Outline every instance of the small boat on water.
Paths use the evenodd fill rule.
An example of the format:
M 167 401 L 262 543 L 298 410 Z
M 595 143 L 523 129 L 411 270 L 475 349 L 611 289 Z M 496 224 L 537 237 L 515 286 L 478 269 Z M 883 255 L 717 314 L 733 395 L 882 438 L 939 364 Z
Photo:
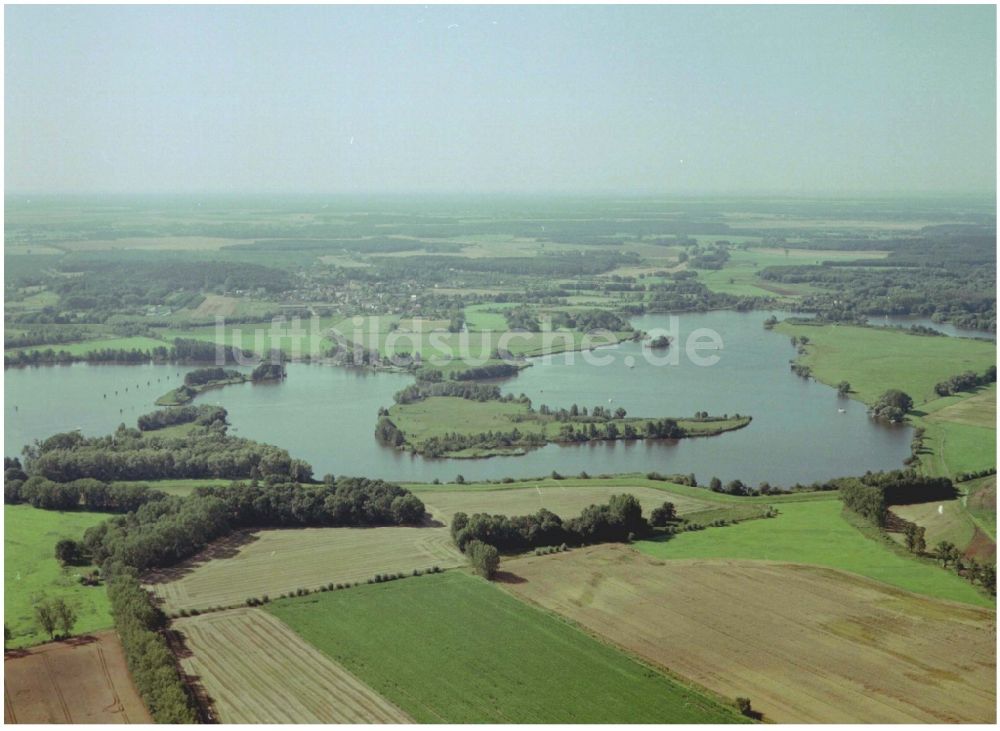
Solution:
M 840 408 L 838 408 L 838 413 L 846 413 L 846 409 Z

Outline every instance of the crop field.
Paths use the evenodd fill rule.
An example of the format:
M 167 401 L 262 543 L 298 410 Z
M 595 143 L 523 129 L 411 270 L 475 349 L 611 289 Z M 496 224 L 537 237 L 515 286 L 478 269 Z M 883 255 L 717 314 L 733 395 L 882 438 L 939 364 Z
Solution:
M 211 706 L 215 717 L 220 723 L 354 723 L 408 723 L 409 717 L 292 631 L 273 615 L 257 609 L 238 609 L 177 620 L 171 627 L 182 638 L 181 667 L 188 676 L 194 678 Z
M 513 516 L 534 513 L 543 508 L 547 509 L 565 519 L 576 516 L 588 505 L 606 503 L 612 495 L 626 492 L 633 495 L 640 501 L 645 515 L 665 502 L 673 502 L 679 514 L 684 514 L 711 508 L 715 504 L 689 497 L 673 495 L 665 491 L 647 487 L 630 486 L 622 488 L 607 486 L 580 484 L 564 486 L 555 481 L 545 486 L 493 486 L 489 488 L 462 489 L 457 487 L 431 487 L 413 490 L 421 499 L 434 518 L 449 524 L 455 512 L 475 513 L 481 512 Z
M 4 721 L 8 724 L 92 724 L 137 723 L 149 724 L 153 722 L 130 677 L 120 641 L 114 632 L 102 632 L 91 636 L 77 637 L 70 641 L 46 644 L 31 650 L 5 653 L 4 666 L 5 704 Z
M 622 546 L 604 545 L 549 556 L 521 558 L 504 566 L 515 578 L 504 586 L 516 595 L 561 614 L 618 645 L 726 697 L 745 696 L 770 721 L 789 723 L 993 723 L 996 716 L 996 612 L 928 599 L 836 571 L 801 566 L 733 561 L 657 561 Z
M 547 613 L 528 606 L 485 581 L 457 571 L 274 602 L 266 608 L 305 639 L 420 722 L 455 723 L 669 723 L 722 722 L 740 720 L 734 710 L 655 671 Z
M 61 567 L 54 555 L 55 543 L 62 538 L 80 539 L 86 529 L 107 519 L 107 514 L 87 512 L 62 512 L 37 509 L 26 505 L 4 505 L 4 620 L 14 634 L 7 647 L 23 647 L 44 642 L 50 638 L 37 627 L 34 615 L 34 605 L 41 599 L 62 597 L 77 610 L 78 618 L 74 632 L 86 633 L 112 626 L 109 603 L 103 586 L 87 587 L 79 583 L 76 576 L 89 571 L 92 567 Z
M 899 588 L 933 597 L 983 606 L 993 606 L 993 602 L 964 579 L 939 567 L 935 563 L 914 558 L 884 541 L 870 539 L 844 519 L 841 502 L 835 500 L 781 504 L 776 518 L 750 521 L 731 526 L 678 534 L 669 540 L 637 542 L 636 547 L 642 552 L 661 559 L 747 559 L 812 564 L 855 573 Z
M 887 389 L 896 388 L 908 393 L 914 400 L 916 408 L 937 398 L 934 385 L 968 369 L 980 374 L 996 362 L 996 345 L 992 342 L 963 338 L 922 336 L 873 328 L 832 325 L 794 325 L 782 323 L 775 329 L 787 335 L 806 336 L 810 339 L 807 355 L 799 357 L 799 361 L 811 367 L 813 375 L 822 382 L 834 386 L 844 379 L 851 384 L 853 396 L 870 405 Z
M 924 444 L 925 452 L 921 459 L 926 468 L 933 474 L 953 477 L 963 472 L 973 472 L 996 466 L 996 389 L 994 385 L 975 394 L 942 398 L 929 403 L 925 408 L 928 413 L 916 422 L 926 429 Z
M 466 562 L 453 544 L 447 529 L 442 527 L 380 527 L 376 528 L 324 528 L 280 529 L 236 533 L 214 543 L 196 557 L 175 567 L 145 577 L 146 583 L 163 602 L 165 610 L 200 609 L 241 604 L 249 597 L 268 595 L 272 599 L 300 588 L 315 589 L 328 583 L 364 582 L 376 574 L 406 572 L 438 566 L 446 569 Z

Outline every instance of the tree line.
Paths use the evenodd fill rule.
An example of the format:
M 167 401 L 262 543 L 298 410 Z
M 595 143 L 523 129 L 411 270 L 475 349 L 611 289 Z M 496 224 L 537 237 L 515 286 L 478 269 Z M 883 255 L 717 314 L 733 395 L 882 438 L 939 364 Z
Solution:
M 649 524 L 642 514 L 642 509 L 637 499 L 629 494 L 611 495 L 608 503 L 588 506 L 578 516 L 565 521 L 553 512 L 543 509 L 534 514 L 513 517 L 480 513 L 469 515 L 463 512 L 456 513 L 452 518 L 451 535 L 459 549 L 464 553 L 471 542 L 476 541 L 493 546 L 501 553 L 518 552 L 538 547 L 563 544 L 574 545 L 625 541 L 648 532 Z
M 304 461 L 291 458 L 286 450 L 267 444 L 228 435 L 224 424 L 217 421 L 210 426 L 187 435 L 159 437 L 155 431 L 145 433 L 121 425 L 112 435 L 88 438 L 77 432 L 58 434 L 25 448 L 26 472 L 58 482 L 68 482 L 82 478 L 93 478 L 104 482 L 200 478 L 246 479 L 255 478 L 283 481 L 308 482 L 312 480 L 312 467 Z
M 972 371 L 966 371 L 950 378 L 935 385 L 935 393 L 940 396 L 949 396 L 961 392 L 971 391 L 981 386 L 985 386 L 996 382 L 996 365 L 991 365 L 983 374 L 979 375 Z
M 319 485 L 301 485 L 293 483 L 234 483 L 227 486 L 199 486 L 190 497 L 171 496 L 148 502 L 125 516 L 117 516 L 86 530 L 83 539 L 83 549 L 105 574 L 107 562 L 117 562 L 141 572 L 154 568 L 169 566 L 192 556 L 212 541 L 240 528 L 335 526 L 413 525 L 423 520 L 425 509 L 423 502 L 406 489 L 392 483 L 362 478 L 329 478 Z

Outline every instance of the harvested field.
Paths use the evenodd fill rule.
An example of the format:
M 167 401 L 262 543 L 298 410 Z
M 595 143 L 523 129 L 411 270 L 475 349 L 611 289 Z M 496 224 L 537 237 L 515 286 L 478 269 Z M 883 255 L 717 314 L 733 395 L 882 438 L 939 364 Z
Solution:
M 185 673 L 193 679 L 210 704 L 218 721 L 225 723 L 406 723 L 412 720 L 399 709 L 301 638 L 275 617 L 261 610 L 240 609 L 181 619 L 172 625 L 183 643 L 181 664 Z
M 87 724 L 136 723 L 152 724 L 152 720 L 129 675 L 120 641 L 114 632 L 107 631 L 62 642 L 45 644 L 28 651 L 11 651 L 4 658 L 5 690 L 5 723 L 64 723 Z
M 437 566 L 443 568 L 461 565 L 466 561 L 453 545 L 448 530 L 442 527 L 380 527 L 376 528 L 327 528 L 281 529 L 237 533 L 214 543 L 190 561 L 146 577 L 146 583 L 163 602 L 165 611 L 197 608 L 226 607 L 266 594 L 273 598 L 300 588 L 315 589 L 330 582 L 364 582 L 376 574 L 405 572 Z
M 510 515 L 522 515 L 536 512 L 544 507 L 565 519 L 574 517 L 591 504 L 606 503 L 611 495 L 625 493 L 633 494 L 641 503 L 645 514 L 666 502 L 672 502 L 681 514 L 717 507 L 717 503 L 708 502 L 648 487 L 589 486 L 581 485 L 567 487 L 549 484 L 544 486 L 459 489 L 450 487 L 442 488 L 414 489 L 415 494 L 423 500 L 429 512 L 438 520 L 449 524 L 456 511 L 471 514 L 479 512 Z
M 867 723 L 950 722 L 994 723 L 996 716 L 996 611 L 925 598 L 868 580 L 829 569 L 777 563 L 719 560 L 658 561 L 621 546 L 606 545 L 541 557 L 530 557 L 507 562 L 504 567 L 513 577 L 506 588 L 516 595 L 560 613 L 633 652 L 727 697 L 746 696 L 765 719 L 780 722 Z

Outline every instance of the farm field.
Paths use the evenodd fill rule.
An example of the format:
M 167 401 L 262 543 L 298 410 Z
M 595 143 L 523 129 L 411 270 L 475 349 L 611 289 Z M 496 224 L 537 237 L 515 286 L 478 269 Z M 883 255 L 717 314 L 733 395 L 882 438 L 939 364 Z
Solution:
M 842 506 L 839 500 L 780 504 L 777 518 L 750 521 L 733 526 L 679 534 L 669 540 L 636 542 L 637 549 L 651 556 L 664 559 L 748 559 L 818 565 L 854 573 L 909 591 L 933 597 L 982 606 L 993 606 L 994 602 L 962 578 L 939 567 L 931 561 L 922 561 L 896 551 L 884 542 L 866 537 L 842 516 Z
M 315 589 L 328 583 L 364 582 L 376 574 L 405 572 L 437 566 L 444 568 L 461 565 L 466 561 L 453 545 L 445 527 L 379 527 L 375 528 L 326 528 L 276 529 L 235 533 L 214 543 L 196 557 L 177 566 L 146 576 L 145 581 L 169 612 L 241 604 L 249 597 L 261 597 L 266 594 L 272 599 L 300 588 Z
M 518 578 L 503 585 L 512 593 L 561 614 L 651 662 L 659 664 L 726 697 L 745 696 L 770 721 L 789 723 L 993 723 L 996 711 L 995 612 L 927 599 L 836 571 L 801 566 L 733 561 L 657 561 L 622 546 L 604 545 L 549 556 L 524 558 L 506 563 L 505 569 Z
M 114 632 L 109 631 L 75 638 L 70 641 L 45 644 L 26 651 L 5 653 L 4 664 L 5 701 L 4 722 L 10 724 L 93 724 L 138 723 L 151 724 L 153 720 L 145 707 L 130 677 L 121 643 Z
M 183 672 L 194 678 L 212 708 L 215 719 L 222 723 L 408 723 L 408 716 L 293 632 L 273 615 L 257 609 L 238 609 L 180 619 L 172 624 L 172 631 L 178 634 L 184 649 L 180 661 Z
M 838 325 L 794 325 L 781 322 L 775 329 L 785 334 L 808 337 L 807 355 L 798 357 L 799 362 L 809 366 L 817 380 L 833 386 L 845 379 L 852 385 L 852 396 L 870 405 L 887 389 L 896 388 L 908 393 L 914 400 L 916 409 L 937 398 L 933 388 L 937 383 L 969 369 L 980 374 L 996 362 L 996 345 L 992 342 L 963 338 L 922 336 L 873 328 Z
M 308 641 L 420 722 L 469 723 L 498 722 L 564 723 L 721 722 L 741 720 L 735 710 L 658 673 L 549 614 L 526 605 L 487 582 L 458 571 L 274 602 L 266 608 Z
M 713 503 L 684 496 L 672 495 L 663 490 L 634 486 L 623 488 L 582 484 L 564 486 L 555 481 L 551 485 L 526 487 L 522 486 L 497 486 L 468 489 L 456 487 L 430 487 L 414 489 L 434 518 L 449 525 L 455 512 L 471 514 L 482 512 L 512 516 L 529 514 L 545 508 L 565 519 L 576 516 L 588 505 L 606 503 L 611 496 L 625 491 L 633 495 L 640 501 L 645 515 L 665 502 L 673 502 L 679 513 L 685 514 L 714 507 Z
M 34 615 L 34 605 L 39 599 L 61 597 L 77 609 L 78 617 L 74 632 L 83 634 L 112 626 L 109 602 L 103 586 L 87 587 L 78 582 L 76 575 L 91 571 L 92 567 L 61 567 L 54 555 L 55 542 L 63 538 L 80 539 L 86 529 L 107 519 L 108 514 L 87 512 L 62 512 L 37 509 L 26 505 L 4 505 L 4 620 L 14 634 L 8 647 L 24 647 L 47 641 L 49 637 L 37 627 Z

